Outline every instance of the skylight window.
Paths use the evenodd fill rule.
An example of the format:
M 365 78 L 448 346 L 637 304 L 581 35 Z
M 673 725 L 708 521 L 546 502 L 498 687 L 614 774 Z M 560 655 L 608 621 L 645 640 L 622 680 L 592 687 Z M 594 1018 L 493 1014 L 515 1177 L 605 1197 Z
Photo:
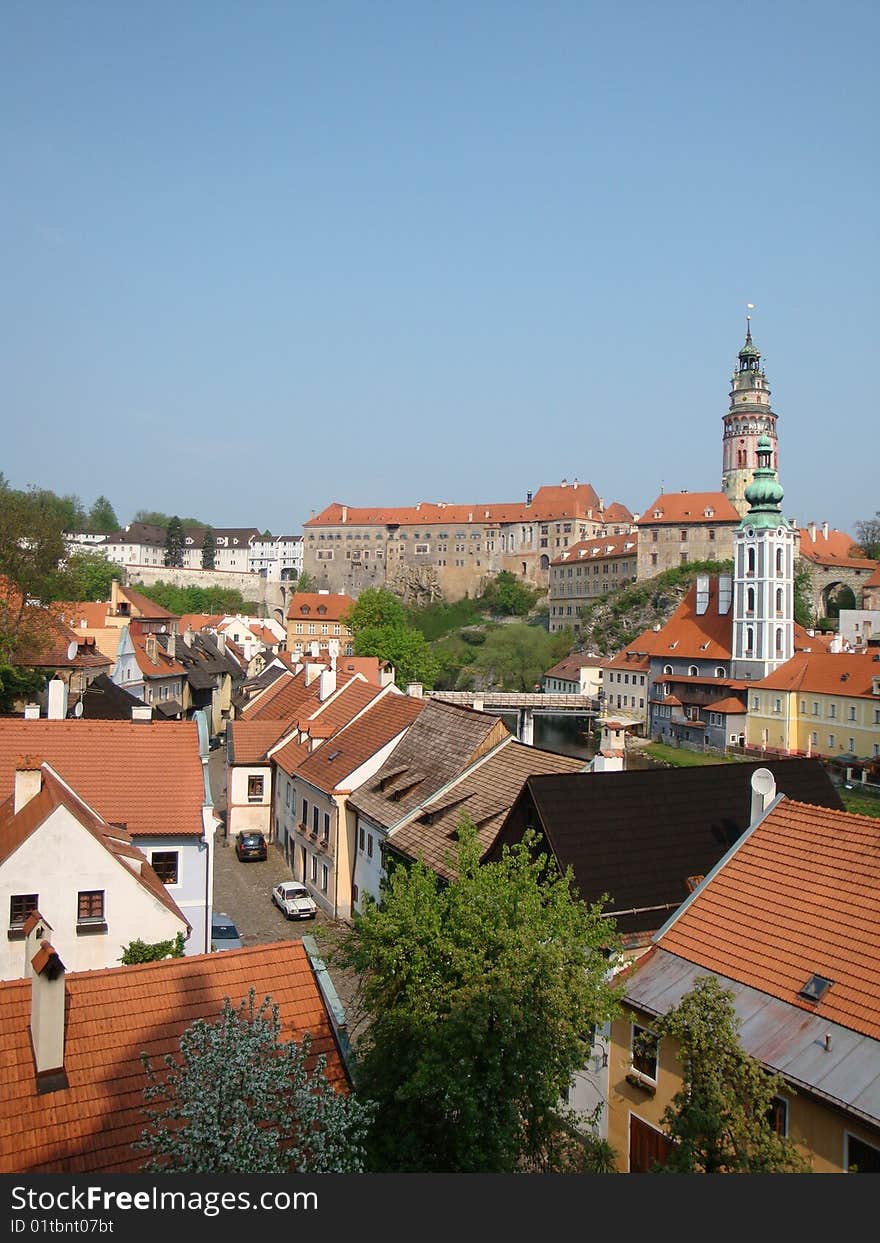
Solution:
M 808 980 L 800 991 L 800 996 L 810 1001 L 819 1002 L 832 984 L 833 981 L 814 973 Z

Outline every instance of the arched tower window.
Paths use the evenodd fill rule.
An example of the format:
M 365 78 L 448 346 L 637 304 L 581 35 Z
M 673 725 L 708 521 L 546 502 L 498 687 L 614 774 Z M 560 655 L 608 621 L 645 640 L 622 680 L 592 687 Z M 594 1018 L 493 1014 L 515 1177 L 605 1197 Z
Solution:
M 690 665 L 688 670 L 689 676 L 698 676 L 699 672 L 697 665 Z
M 747 572 L 753 574 L 755 571 L 755 549 L 751 546 L 747 551 Z
M 754 629 L 751 625 L 746 628 L 746 650 L 749 655 L 754 654 Z
M 781 547 L 776 549 L 776 574 L 781 577 L 783 574 L 783 561 L 784 557 L 783 550 Z
M 672 665 L 668 664 L 664 666 L 664 675 L 672 675 L 673 671 Z
M 775 595 L 775 606 L 777 614 L 781 613 L 783 609 L 783 588 L 777 587 Z
M 775 647 L 776 655 L 781 655 L 783 651 L 783 627 L 777 627 L 775 634 Z
M 748 613 L 753 613 L 755 609 L 755 591 L 754 587 L 749 587 L 747 590 L 747 597 L 746 608 Z

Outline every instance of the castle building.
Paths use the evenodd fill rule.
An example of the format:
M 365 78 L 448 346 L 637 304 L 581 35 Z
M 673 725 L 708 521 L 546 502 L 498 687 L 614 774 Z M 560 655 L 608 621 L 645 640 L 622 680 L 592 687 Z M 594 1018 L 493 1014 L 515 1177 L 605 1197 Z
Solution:
M 737 369 L 733 372 L 729 409 L 723 420 L 723 454 L 721 488 L 741 517 L 749 510 L 745 492 L 751 482 L 753 472 L 758 465 L 758 442 L 761 437 L 769 438 L 771 451 L 770 465 L 778 471 L 777 417 L 770 405 L 770 389 L 760 361 L 761 355 L 752 341 L 749 316 L 745 342 L 739 352 Z

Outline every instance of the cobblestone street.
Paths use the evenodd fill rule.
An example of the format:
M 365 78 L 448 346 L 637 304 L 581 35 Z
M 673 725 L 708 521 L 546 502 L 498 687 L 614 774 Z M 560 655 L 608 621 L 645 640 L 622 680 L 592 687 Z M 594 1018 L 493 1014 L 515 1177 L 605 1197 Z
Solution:
M 293 874 L 282 853 L 270 842 L 267 861 L 238 861 L 232 840 L 228 844 L 225 835 L 226 803 L 225 746 L 210 753 L 209 770 L 215 811 L 223 821 L 215 836 L 214 911 L 228 916 L 236 924 L 245 947 L 284 940 L 297 940 L 306 935 L 314 935 L 321 953 L 328 950 L 328 936 L 346 926 L 331 919 L 320 910 L 314 919 L 289 922 L 271 900 L 271 891 L 280 881 L 292 879 Z M 329 967 L 331 979 L 351 1021 L 355 1020 L 354 983 L 335 968 Z

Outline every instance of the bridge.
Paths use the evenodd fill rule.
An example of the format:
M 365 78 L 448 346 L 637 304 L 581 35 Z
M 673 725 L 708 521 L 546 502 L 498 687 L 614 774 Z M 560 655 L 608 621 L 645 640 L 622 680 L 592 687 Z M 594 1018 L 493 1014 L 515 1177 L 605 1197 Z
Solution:
M 599 709 L 598 700 L 587 695 L 558 693 L 524 692 L 484 691 L 429 691 L 430 698 L 473 708 L 478 711 L 518 713 L 517 735 L 520 741 L 529 745 L 534 745 L 534 716 L 574 714 L 596 717 Z

